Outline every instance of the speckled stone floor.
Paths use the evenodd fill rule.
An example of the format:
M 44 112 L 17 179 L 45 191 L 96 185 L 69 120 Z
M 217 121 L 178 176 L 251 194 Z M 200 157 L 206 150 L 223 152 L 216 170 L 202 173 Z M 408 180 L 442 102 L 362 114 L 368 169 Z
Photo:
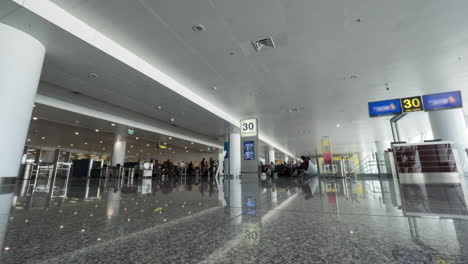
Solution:
M 392 180 L 386 179 L 341 179 L 312 177 L 304 179 L 278 178 L 260 182 L 256 175 L 244 175 L 240 178 L 214 180 L 193 178 L 145 179 L 56 179 L 53 189 L 40 182 L 34 187 L 31 182 L 18 182 L 15 193 L 0 194 L 0 263 L 373 263 L 468 263 L 468 225 L 465 201 L 459 190 L 454 194 L 428 199 L 413 199 L 411 208 L 418 208 L 417 216 L 405 209 L 405 201 L 400 200 Z M 451 214 L 438 214 L 438 206 L 444 206 L 443 211 Z

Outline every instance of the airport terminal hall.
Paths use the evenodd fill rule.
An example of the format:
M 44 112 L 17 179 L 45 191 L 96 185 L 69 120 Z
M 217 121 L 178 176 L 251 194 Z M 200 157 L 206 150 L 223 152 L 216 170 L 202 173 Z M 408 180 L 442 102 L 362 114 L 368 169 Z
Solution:
M 468 264 L 468 0 L 52 0 L 0 0 L 0 264 L 13 264 L 326 264 Z

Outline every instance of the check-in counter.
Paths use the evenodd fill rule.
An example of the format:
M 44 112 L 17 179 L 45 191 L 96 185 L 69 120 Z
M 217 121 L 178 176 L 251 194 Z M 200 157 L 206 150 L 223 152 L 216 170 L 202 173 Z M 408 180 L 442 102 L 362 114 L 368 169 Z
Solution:
M 404 214 L 410 216 L 434 216 L 456 218 L 468 218 L 467 201 L 467 192 L 462 168 L 457 151 L 453 148 L 451 142 L 443 141 L 432 142 L 413 144 L 397 144 L 393 145 L 393 152 L 395 161 L 395 165 Z

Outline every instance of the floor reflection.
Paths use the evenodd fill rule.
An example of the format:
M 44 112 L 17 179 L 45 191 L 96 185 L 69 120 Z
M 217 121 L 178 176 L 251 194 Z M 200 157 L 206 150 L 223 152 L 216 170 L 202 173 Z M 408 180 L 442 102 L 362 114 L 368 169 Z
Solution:
M 1 263 L 182 263 L 466 263 L 468 254 L 468 222 L 456 216 L 466 215 L 463 188 L 450 193 L 426 189 L 429 198 L 411 199 L 413 207 L 405 206 L 409 191 L 387 178 L 345 179 L 312 177 L 304 178 L 268 178 L 263 180 L 254 174 L 246 174 L 239 177 L 213 179 L 203 177 L 115 178 L 72 178 L 62 177 L 18 182 L 14 193 L 0 194 L 0 219 Z M 407 208 L 417 208 L 420 215 L 411 215 Z

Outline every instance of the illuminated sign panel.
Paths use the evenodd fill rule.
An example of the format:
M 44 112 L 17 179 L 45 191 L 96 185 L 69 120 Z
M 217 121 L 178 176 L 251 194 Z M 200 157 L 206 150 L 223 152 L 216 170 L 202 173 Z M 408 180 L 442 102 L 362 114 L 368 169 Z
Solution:
M 386 100 L 382 101 L 370 102 L 368 104 L 369 112 L 369 116 L 372 117 L 382 116 L 389 115 L 393 115 L 398 114 L 402 112 L 402 108 L 401 106 L 400 99 L 394 99 L 390 100 Z
M 461 92 L 459 91 L 453 91 L 455 92 L 440 93 L 436 94 L 426 95 L 423 96 L 424 108 L 427 111 L 440 110 L 445 109 L 456 108 L 460 108 L 462 107 L 462 103 Z
M 415 96 L 413 97 L 401 98 L 401 103 L 403 111 L 404 112 L 410 112 L 423 111 L 424 109 L 421 96 Z

